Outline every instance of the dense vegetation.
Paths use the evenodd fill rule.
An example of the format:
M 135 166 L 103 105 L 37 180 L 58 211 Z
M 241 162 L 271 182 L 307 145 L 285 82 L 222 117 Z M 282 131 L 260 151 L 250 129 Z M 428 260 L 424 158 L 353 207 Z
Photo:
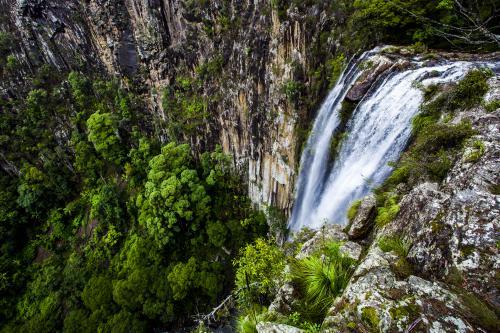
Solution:
M 263 321 L 270 321 L 299 327 L 309 332 L 319 331 L 322 323 L 336 296 L 340 295 L 346 286 L 357 262 L 341 251 L 342 243 L 327 241 L 322 241 L 319 247 L 309 256 L 299 259 L 294 258 L 302 244 L 303 240 L 311 237 L 309 230 L 305 229 L 296 235 L 294 241 L 283 248 L 277 247 L 273 242 L 257 239 L 255 243 L 248 245 L 235 262 L 236 269 L 237 305 L 239 315 L 237 328 L 239 332 L 250 333 L 256 333 L 256 323 Z M 281 286 L 286 283 L 293 285 L 297 295 L 287 316 L 274 311 L 268 311 L 267 308 Z M 290 269 L 285 269 L 285 265 L 289 265 Z
M 234 281 L 232 259 L 241 247 L 267 231 L 264 215 L 253 211 L 241 185 L 240 177 L 232 171 L 229 158 L 218 149 L 201 154 L 193 154 L 188 145 L 174 143 L 160 144 L 149 126 L 151 122 L 135 94 L 120 87 L 116 82 L 91 79 L 73 71 L 68 77 L 60 77 L 48 68 L 43 68 L 32 83 L 33 88 L 23 100 L 2 100 L 0 107 L 0 184 L 0 321 L 3 331 L 51 332 L 63 330 L 70 332 L 124 332 L 174 328 L 191 324 L 194 314 L 205 312 L 230 290 Z

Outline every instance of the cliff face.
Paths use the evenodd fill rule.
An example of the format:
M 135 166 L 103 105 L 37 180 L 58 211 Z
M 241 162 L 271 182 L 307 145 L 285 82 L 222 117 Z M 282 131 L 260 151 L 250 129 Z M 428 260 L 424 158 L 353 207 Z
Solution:
M 272 204 L 286 211 L 290 209 L 302 138 L 307 130 L 312 113 L 326 90 L 328 74 L 322 63 L 334 56 L 336 48 L 330 35 L 340 20 L 331 12 L 316 5 L 300 11 L 296 9 L 288 9 L 287 21 L 267 0 L 245 1 L 114 0 L 97 0 L 72 2 L 53 0 L 0 0 L 1 7 L 7 13 L 1 22 L 5 30 L 12 31 L 20 44 L 14 54 L 22 66 L 16 79 L 3 80 L 3 94 L 16 94 L 13 82 L 36 71 L 43 64 L 49 64 L 61 71 L 78 70 L 86 72 L 106 72 L 110 75 L 122 77 L 126 83 L 132 81 L 149 97 L 149 111 L 157 118 L 160 128 L 167 117 L 161 106 L 161 92 L 179 75 L 196 75 L 196 69 L 214 59 L 220 61 L 221 68 L 203 83 L 202 92 L 204 98 L 216 97 L 216 103 L 209 103 L 206 124 L 194 137 L 184 138 L 196 149 L 210 148 L 221 142 L 224 151 L 234 155 L 235 163 L 247 176 L 250 196 L 255 203 Z

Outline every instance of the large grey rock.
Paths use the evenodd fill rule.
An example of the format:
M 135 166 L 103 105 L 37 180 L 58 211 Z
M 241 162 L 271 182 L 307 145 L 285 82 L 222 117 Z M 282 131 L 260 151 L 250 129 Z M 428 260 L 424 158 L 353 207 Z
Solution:
M 370 194 L 362 199 L 355 216 L 350 224 L 348 235 L 350 239 L 359 239 L 364 237 L 370 230 L 373 227 L 376 204 L 376 200 L 374 195 Z
M 300 333 L 304 332 L 303 330 L 289 325 L 273 323 L 271 322 L 262 322 L 257 324 L 256 328 L 258 333 Z
M 401 281 L 393 271 L 392 265 L 399 259 L 393 253 L 383 253 L 375 244 L 370 250 L 366 257 L 356 270 L 349 284 L 341 297 L 337 299 L 324 322 L 323 327 L 326 332 L 347 332 L 353 328 L 363 332 L 403 332 L 413 325 L 415 330 L 419 332 L 476 332 L 478 328 L 469 322 L 467 316 L 463 315 L 469 311 L 461 298 L 447 288 L 444 284 L 428 281 L 416 276 L 411 276 Z
M 384 231 L 393 234 L 406 235 L 411 238 L 413 244 L 409 254 L 409 260 L 413 262 L 419 275 L 426 279 L 437 280 L 453 284 L 477 295 L 493 308 L 500 307 L 500 295 L 497 286 L 497 273 L 500 266 L 500 255 L 497 243 L 500 226 L 500 197 L 495 189 L 500 183 L 499 167 L 500 163 L 500 110 L 487 114 L 481 108 L 459 114 L 458 119 L 471 121 L 478 134 L 473 140 L 480 140 L 484 145 L 484 154 L 476 161 L 470 161 L 465 150 L 464 155 L 454 166 L 442 184 L 422 184 L 411 191 L 400 201 L 400 211 L 396 219 Z

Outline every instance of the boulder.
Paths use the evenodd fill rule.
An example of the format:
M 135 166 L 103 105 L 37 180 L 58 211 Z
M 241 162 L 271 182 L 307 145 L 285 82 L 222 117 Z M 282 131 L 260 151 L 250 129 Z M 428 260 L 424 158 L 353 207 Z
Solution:
M 352 221 L 348 230 L 348 235 L 349 239 L 359 239 L 365 237 L 372 227 L 373 226 L 376 204 L 376 200 L 374 195 L 370 194 L 362 199 L 355 216 Z
M 364 96 L 379 76 L 393 65 L 393 62 L 388 58 L 384 56 L 380 55 L 376 55 L 371 57 L 367 61 L 369 68 L 366 68 L 360 77 L 346 95 L 346 99 L 352 102 L 359 102 Z
M 293 285 L 289 282 L 288 282 L 281 286 L 276 295 L 273 301 L 270 305 L 268 309 L 269 312 L 277 312 L 283 314 L 289 314 L 292 310 L 291 306 L 297 298 L 296 291 Z
M 445 284 L 429 281 L 413 275 L 402 280 L 394 273 L 392 268 L 398 257 L 392 253 L 384 253 L 374 244 L 365 258 L 355 271 L 348 286 L 340 298 L 336 300 L 323 324 L 324 332 L 349 332 L 353 330 L 361 332 L 409 332 L 411 327 L 415 332 L 478 332 L 478 326 L 471 322 L 470 309 L 462 296 L 447 288 Z

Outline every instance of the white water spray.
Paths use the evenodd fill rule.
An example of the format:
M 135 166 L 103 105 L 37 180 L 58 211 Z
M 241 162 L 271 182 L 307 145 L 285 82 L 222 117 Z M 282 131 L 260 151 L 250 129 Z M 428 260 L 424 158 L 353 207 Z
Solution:
M 447 63 L 436 66 L 414 68 L 388 75 L 359 103 L 347 125 L 347 137 L 342 144 L 331 169 L 328 168 L 330 142 L 340 122 L 339 115 L 342 101 L 350 88 L 359 77 L 360 71 L 356 65 L 347 69 L 320 108 L 311 133 L 301 158 L 301 166 L 296 191 L 296 199 L 289 226 L 292 232 L 299 230 L 303 227 L 317 228 L 326 223 L 335 223 L 342 224 L 346 222 L 346 212 L 351 202 L 363 197 L 375 187 L 382 183 L 392 170 L 387 163 L 397 160 L 404 149 L 411 135 L 411 120 L 416 115 L 423 100 L 423 93 L 417 86 L 459 81 L 475 64 L 461 61 Z M 376 50 L 359 58 L 358 64 Z

